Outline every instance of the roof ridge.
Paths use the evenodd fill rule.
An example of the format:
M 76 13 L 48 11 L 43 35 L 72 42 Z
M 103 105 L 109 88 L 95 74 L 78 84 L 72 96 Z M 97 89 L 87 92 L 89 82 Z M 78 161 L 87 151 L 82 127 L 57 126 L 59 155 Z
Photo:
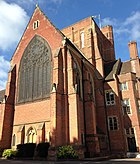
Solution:
M 36 6 L 33 13 L 32 14 L 30 18 L 24 31 L 20 39 L 14 52 L 12 56 L 10 61 L 11 61 L 20 43 L 27 29 L 27 28 L 29 25 L 36 10 L 38 9 L 45 17 L 55 29 L 59 32 L 62 37 L 65 37 L 65 35 L 57 28 L 56 27 L 45 14 L 41 9 L 38 4 L 37 6 L 36 4 Z
M 37 5 L 36 9 L 37 7 L 40 11 L 51 24 L 62 36 L 63 37 L 65 37 L 65 35 L 61 32 L 62 31 L 58 29 L 52 22 L 48 17 L 41 9 L 41 8 Z M 35 13 L 36 8 L 34 11 Z

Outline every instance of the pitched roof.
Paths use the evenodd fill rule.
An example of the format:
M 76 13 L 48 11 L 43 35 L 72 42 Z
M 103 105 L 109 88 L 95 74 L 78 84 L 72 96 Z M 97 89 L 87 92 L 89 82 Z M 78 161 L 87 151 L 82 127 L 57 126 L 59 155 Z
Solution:
M 120 74 L 125 74 L 131 72 L 131 62 L 129 61 L 125 61 L 127 62 L 123 62 L 121 67 Z
M 3 99 L 5 94 L 5 90 L 1 90 L 0 93 L 0 101 L 1 103 Z
M 104 65 L 105 76 L 105 80 L 112 80 L 113 78 L 113 74 L 118 74 L 120 69 L 121 64 L 121 60 L 119 59 L 115 61 L 113 61 Z
M 115 61 L 113 61 L 104 65 L 105 76 L 105 80 L 113 80 L 113 74 L 122 75 L 120 74 L 125 74 L 131 72 L 131 62 L 129 61 L 123 62 L 122 63 L 120 59 L 119 59 Z
M 25 28 L 23 33 L 20 39 L 20 41 L 19 41 L 17 46 L 11 58 L 11 61 L 13 57 L 22 39 L 30 23 L 32 19 L 34 14 L 35 14 L 36 10 L 39 10 L 43 15 L 46 19 L 47 20 L 48 20 L 50 24 L 54 27 L 59 34 L 64 38 L 66 36 L 57 28 L 56 27 L 44 13 L 37 4 L 36 7 L 37 8 L 35 8 L 33 13 L 31 17 L 30 16 L 30 20 L 29 20 L 27 25 L 26 28 Z

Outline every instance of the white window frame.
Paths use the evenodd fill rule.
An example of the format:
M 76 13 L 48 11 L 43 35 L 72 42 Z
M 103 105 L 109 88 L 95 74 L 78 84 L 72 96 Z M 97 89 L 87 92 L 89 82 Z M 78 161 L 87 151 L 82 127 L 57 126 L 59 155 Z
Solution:
M 138 89 L 138 82 L 136 81 L 134 81 L 134 87 L 137 92 Z
M 120 83 L 120 89 L 121 91 L 125 91 L 128 90 L 128 82 L 122 82 L 124 83 Z
M 109 129 L 109 131 L 116 131 L 119 130 L 119 123 L 118 123 L 118 117 L 117 116 L 108 116 L 108 129 Z M 112 121 L 112 128 L 110 123 L 111 123 L 110 120 Z M 117 129 L 115 124 L 117 124 Z M 116 120 L 115 120 L 116 119 Z M 115 121 L 116 121 L 116 122 Z
M 107 90 L 105 91 L 105 100 L 106 100 L 106 104 L 107 106 L 110 106 L 110 105 L 115 105 L 115 95 L 114 92 L 112 90 Z M 106 95 L 109 94 L 109 95 Z M 108 96 L 110 96 L 108 97 Z M 112 99 L 112 98 L 114 98 Z M 113 97 L 112 97 L 113 96 Z
M 122 102 L 122 109 L 124 114 L 129 114 L 127 115 L 132 114 L 131 109 L 130 103 L 130 99 L 123 99 Z
M 137 108 L 139 114 L 140 112 L 140 99 L 137 99 Z
M 125 128 L 125 134 L 130 136 L 134 136 L 135 134 L 135 129 L 132 127 L 128 127 L 130 128 Z
M 81 31 L 80 34 L 80 42 L 81 46 L 80 44 L 81 48 L 84 48 L 85 46 L 85 42 L 84 44 L 85 40 L 85 35 L 84 31 Z
M 33 22 L 33 28 L 34 30 L 38 28 L 39 26 L 39 20 L 37 20 Z

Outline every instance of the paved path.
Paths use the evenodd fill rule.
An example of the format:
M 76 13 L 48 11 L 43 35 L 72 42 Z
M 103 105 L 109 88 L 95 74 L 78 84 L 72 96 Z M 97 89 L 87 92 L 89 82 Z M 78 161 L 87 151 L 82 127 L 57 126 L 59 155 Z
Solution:
M 0 163 L 1 164 L 121 164 L 119 163 L 126 164 L 140 164 L 140 159 L 115 159 L 104 161 L 58 161 L 54 162 L 46 161 L 42 161 L 26 160 L 2 160 L 1 158 Z

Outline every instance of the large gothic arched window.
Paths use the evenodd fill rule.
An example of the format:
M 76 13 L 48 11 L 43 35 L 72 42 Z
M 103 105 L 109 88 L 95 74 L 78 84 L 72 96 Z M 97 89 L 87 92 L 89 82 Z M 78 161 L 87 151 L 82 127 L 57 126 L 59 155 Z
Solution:
M 81 81 L 82 81 L 81 77 L 80 70 L 76 61 L 74 59 L 73 62 L 73 82 L 76 92 L 79 96 L 81 99 L 82 97 L 82 85 Z
M 46 40 L 41 37 L 37 35 L 36 34 L 32 40 L 31 40 L 29 44 L 25 50 L 23 55 L 21 61 L 19 69 L 19 76 L 18 95 L 18 102 L 25 102 L 35 100 L 49 96 L 50 92 L 51 84 L 51 50 Z

